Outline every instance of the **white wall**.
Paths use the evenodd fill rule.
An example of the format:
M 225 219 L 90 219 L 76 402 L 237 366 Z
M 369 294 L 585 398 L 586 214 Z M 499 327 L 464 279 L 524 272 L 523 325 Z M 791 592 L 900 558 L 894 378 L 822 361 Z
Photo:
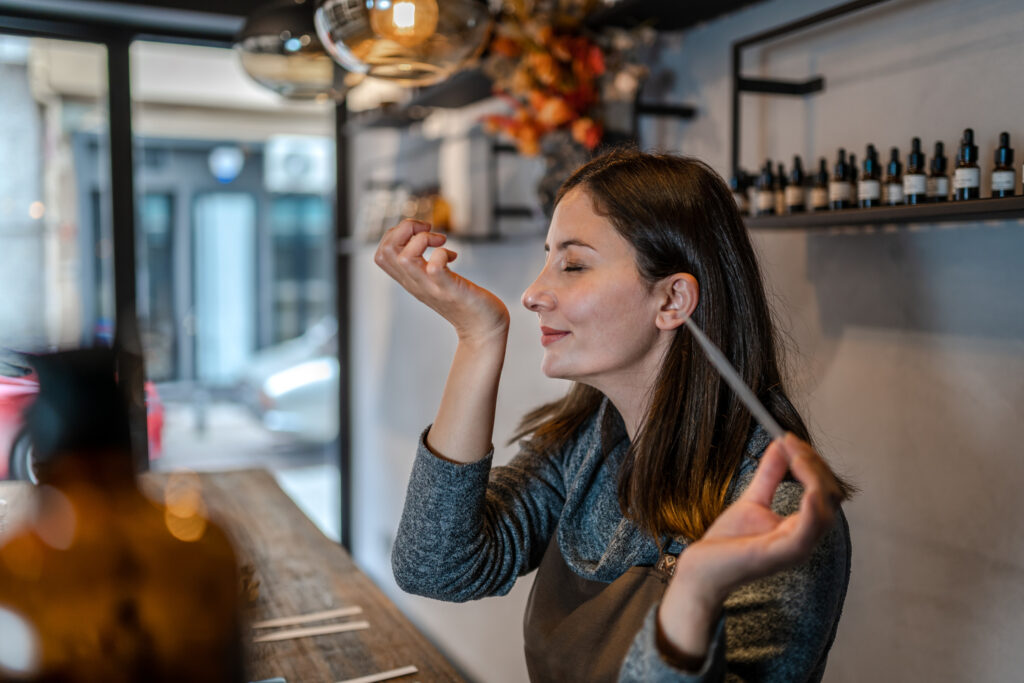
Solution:
M 791 391 L 808 416 L 821 450 L 863 489 L 848 508 L 854 543 L 853 576 L 844 614 L 826 681 L 904 681 L 1019 680 L 1024 662 L 1024 519 L 1015 506 L 1024 477 L 1018 426 L 1024 397 L 1024 237 L 1020 222 L 821 231 L 756 232 L 755 236 L 780 323 L 793 340 Z M 904 159 L 912 135 L 921 136 L 930 159 L 933 140 L 943 139 L 951 159 L 963 127 L 974 126 L 981 151 L 984 195 L 997 133 L 1008 130 L 1024 159 L 1024 6 L 1012 0 L 898 0 L 750 53 L 745 73 L 796 79 L 819 73 L 826 77 L 826 92 L 804 99 L 744 97 L 742 165 L 752 170 L 768 156 L 790 163 L 792 153 L 802 153 L 806 164 L 843 146 L 863 157 L 864 145 L 899 146 Z M 525 681 L 520 635 L 525 586 L 509 597 L 468 605 L 446 605 L 403 596 L 394 589 L 387 560 L 417 434 L 432 417 L 454 345 L 453 334 L 372 267 L 370 247 L 361 249 L 354 277 L 356 482 L 355 557 L 462 667 L 481 681 Z M 695 104 L 701 113 L 692 122 L 647 121 L 643 139 L 654 146 L 702 157 L 725 175 L 729 171 L 730 42 L 830 6 L 807 0 L 769 1 L 678 35 L 662 36 L 658 66 L 674 74 L 664 99 Z M 540 262 L 541 240 L 469 248 L 457 268 L 498 291 L 515 313 L 499 408 L 497 438 L 503 438 L 522 411 L 562 389 L 541 376 L 533 319 L 516 302 Z

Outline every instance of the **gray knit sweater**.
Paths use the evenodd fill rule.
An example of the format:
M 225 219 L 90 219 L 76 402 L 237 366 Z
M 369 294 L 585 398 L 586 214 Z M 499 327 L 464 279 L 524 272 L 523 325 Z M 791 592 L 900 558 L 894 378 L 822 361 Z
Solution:
M 658 544 L 621 515 L 617 498 L 618 470 L 629 443 L 621 416 L 606 399 L 598 412 L 585 423 L 577 437 L 558 453 L 540 454 L 525 448 L 505 467 L 491 467 L 492 454 L 473 464 L 456 464 L 431 455 L 421 436 L 392 557 L 394 575 L 402 590 L 442 600 L 464 601 L 508 593 L 517 578 L 537 568 L 552 533 L 558 528 L 558 544 L 568 566 L 584 578 L 610 583 L 632 566 L 654 564 L 659 554 Z M 840 512 L 839 519 L 805 564 L 744 586 L 730 595 L 702 670 L 690 675 L 675 669 L 658 653 L 655 637 L 655 606 L 650 610 L 622 665 L 620 681 L 776 681 L 789 683 L 820 680 L 835 633 L 849 578 L 850 544 L 846 521 Z M 728 498 L 733 501 L 750 482 L 759 457 L 770 440 L 760 427 L 754 432 Z M 786 481 L 778 489 L 771 508 L 783 516 L 797 510 L 802 489 L 798 483 Z M 686 551 L 684 546 L 674 542 L 671 552 Z

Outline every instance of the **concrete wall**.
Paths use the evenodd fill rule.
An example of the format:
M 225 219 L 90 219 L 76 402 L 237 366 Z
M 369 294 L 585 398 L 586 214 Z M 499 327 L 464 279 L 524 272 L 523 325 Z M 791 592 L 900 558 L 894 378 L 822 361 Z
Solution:
M 854 540 L 853 580 L 826 679 L 833 682 L 870 680 L 903 681 L 1019 680 L 1024 664 L 1024 519 L 1015 505 L 1024 476 L 1018 425 L 1024 396 L 1024 279 L 1024 232 L 1017 221 L 829 231 L 758 232 L 754 234 L 780 324 L 792 339 L 791 388 L 825 454 L 863 490 L 847 508 Z M 744 97 L 742 166 L 753 170 L 767 157 L 790 163 L 792 154 L 801 153 L 807 166 L 842 145 L 862 157 L 865 144 L 899 147 L 904 158 L 912 136 L 921 136 L 930 158 L 933 140 L 942 139 L 951 158 L 963 127 L 973 126 L 981 149 L 984 196 L 997 133 L 1008 130 L 1024 158 L 1024 49 L 1024 5 L 1010 0 L 897 0 L 749 53 L 745 74 L 797 79 L 823 73 L 826 92 L 794 100 Z M 387 557 L 417 434 L 433 417 L 455 338 L 438 319 L 375 270 L 367 246 L 359 251 L 354 283 L 356 478 L 356 558 L 462 667 L 481 681 L 524 681 L 520 630 L 526 586 L 505 597 L 468 605 L 443 605 L 402 595 L 393 588 Z M 657 67 L 671 75 L 658 97 L 696 105 L 701 113 L 692 122 L 647 121 L 645 144 L 703 158 L 724 174 L 728 173 L 731 41 L 823 9 L 821 2 L 774 0 L 676 35 L 662 35 Z M 497 440 L 503 439 L 521 412 L 563 388 L 541 376 L 533 317 L 518 306 L 518 296 L 540 264 L 541 239 L 512 244 L 466 246 L 457 268 L 496 290 L 514 311 L 512 334 L 499 403 Z

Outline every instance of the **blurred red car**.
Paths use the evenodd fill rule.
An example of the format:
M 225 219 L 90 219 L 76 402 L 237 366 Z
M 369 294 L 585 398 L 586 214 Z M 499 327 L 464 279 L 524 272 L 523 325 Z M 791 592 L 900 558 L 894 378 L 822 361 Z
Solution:
M 35 475 L 33 467 L 32 445 L 24 426 L 24 412 L 36 398 L 39 390 L 38 377 L 23 356 L 15 352 L 3 351 L 0 355 L 0 479 L 23 479 L 35 482 Z M 164 408 L 153 382 L 146 381 L 145 386 L 147 414 L 147 428 L 150 461 L 159 458 L 162 453 L 162 434 L 164 419 Z

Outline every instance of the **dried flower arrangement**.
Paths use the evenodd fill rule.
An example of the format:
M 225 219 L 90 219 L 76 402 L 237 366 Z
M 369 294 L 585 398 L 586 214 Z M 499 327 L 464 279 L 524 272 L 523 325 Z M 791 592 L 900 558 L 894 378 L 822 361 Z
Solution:
M 496 92 L 509 103 L 510 114 L 486 116 L 485 125 L 490 132 L 499 133 L 514 141 L 521 154 L 533 156 L 541 152 L 544 139 L 551 134 L 568 132 L 574 142 L 589 151 L 595 149 L 604 139 L 608 128 L 607 107 L 610 101 L 632 102 L 647 70 L 633 59 L 637 48 L 653 42 L 653 31 L 649 29 L 589 31 L 582 18 L 600 4 L 597 0 L 565 0 L 545 3 L 540 0 L 506 0 L 483 68 L 494 82 Z

